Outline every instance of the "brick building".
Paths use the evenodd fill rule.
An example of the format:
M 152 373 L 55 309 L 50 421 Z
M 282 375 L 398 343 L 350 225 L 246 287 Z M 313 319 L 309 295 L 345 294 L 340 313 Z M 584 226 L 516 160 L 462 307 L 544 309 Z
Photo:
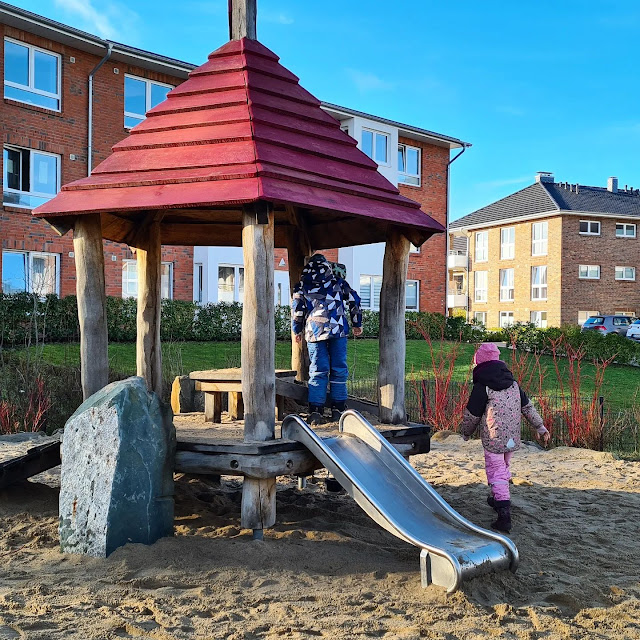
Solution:
M 555 182 L 552 173 L 538 173 L 534 184 L 451 223 L 453 249 L 449 256 L 450 290 L 457 292 L 456 305 L 468 313 L 468 317 L 491 327 L 505 326 L 514 322 L 533 322 L 539 326 L 558 326 L 562 324 L 582 324 L 590 315 L 611 314 L 640 315 L 640 293 L 636 281 L 636 272 L 640 265 L 640 247 L 637 230 L 640 213 L 640 190 L 630 188 L 618 189 L 618 178 L 609 178 L 607 188 Z
M 90 170 L 88 156 L 90 147 L 93 167 L 108 156 L 113 145 L 128 135 L 128 129 L 144 118 L 146 110 L 163 99 L 169 89 L 183 82 L 192 65 L 107 41 L 0 2 L 0 28 L 2 36 L 1 71 L 4 85 L 4 99 L 0 107 L 3 148 L 3 205 L 0 211 L 0 280 L 3 292 L 32 291 L 65 295 L 75 293 L 75 269 L 71 233 L 60 238 L 44 221 L 31 218 L 31 209 L 55 195 L 61 185 L 86 176 Z M 193 247 L 164 247 L 163 252 L 163 296 L 189 300 L 193 297 Z M 105 241 L 105 272 L 108 296 L 137 295 L 136 258 L 125 245 Z M 93 73 L 92 135 L 89 141 L 89 85 Z

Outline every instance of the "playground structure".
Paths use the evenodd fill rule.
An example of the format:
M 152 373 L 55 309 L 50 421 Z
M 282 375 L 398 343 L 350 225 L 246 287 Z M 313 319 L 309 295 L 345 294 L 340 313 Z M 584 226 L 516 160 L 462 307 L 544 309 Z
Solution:
M 230 1 L 230 42 L 217 50 L 140 123 L 87 178 L 65 185 L 55 198 L 33 211 L 61 234 L 73 231 L 81 341 L 82 386 L 85 399 L 108 384 L 108 367 L 103 238 L 127 244 L 135 249 L 138 270 L 137 374 L 145 379 L 148 389 L 160 394 L 162 381 L 160 330 L 161 244 L 242 246 L 245 267 L 241 349 L 241 380 L 232 389 L 241 390 L 244 413 L 244 440 L 217 454 L 232 456 L 237 474 L 243 476 L 241 523 L 258 537 L 276 521 L 276 474 L 309 472 L 324 464 L 342 481 L 349 482 L 357 501 L 372 481 L 389 444 L 371 459 L 371 447 L 357 449 L 352 456 L 370 469 L 367 477 L 346 474 L 338 461 L 311 439 L 298 420 L 286 422 L 285 434 L 295 432 L 303 446 L 275 442 L 276 399 L 274 298 L 273 285 L 274 247 L 287 247 L 291 286 L 298 282 L 306 258 L 316 250 L 377 242 L 386 242 L 380 299 L 379 418 L 384 425 L 405 423 L 405 292 L 410 243 L 419 246 L 444 228 L 420 209 L 419 204 L 404 197 L 377 170 L 377 166 L 298 83 L 298 78 L 279 64 L 277 56 L 256 40 L 256 0 Z M 395 525 L 388 529 L 425 549 L 423 564 L 425 579 L 455 589 L 463 577 L 476 572 L 466 567 L 516 566 L 518 554 L 505 543 L 486 545 L 487 532 L 472 539 L 468 522 L 463 544 L 480 546 L 483 550 L 472 558 L 455 561 L 450 550 L 441 551 Z M 422 501 L 425 533 L 447 512 L 448 530 L 459 541 L 461 524 L 435 495 Z M 223 467 L 196 462 L 193 456 L 204 452 L 193 443 L 177 455 L 176 469 L 218 474 Z M 406 468 L 397 472 L 398 457 L 383 477 L 391 483 L 386 490 L 392 499 L 404 496 L 403 481 L 417 482 Z M 308 376 L 304 344 L 292 343 L 292 366 L 301 382 Z M 385 506 L 375 520 L 386 526 Z M 287 465 L 298 449 L 297 468 Z M 438 536 L 447 536 L 442 527 L 435 527 Z

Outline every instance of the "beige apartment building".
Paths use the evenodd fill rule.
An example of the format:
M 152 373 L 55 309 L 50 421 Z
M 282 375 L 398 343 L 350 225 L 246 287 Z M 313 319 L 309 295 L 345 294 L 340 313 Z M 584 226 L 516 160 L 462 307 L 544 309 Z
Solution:
M 640 218 L 640 191 L 629 187 L 619 189 L 617 178 L 609 178 L 607 188 L 555 182 L 552 173 L 540 172 L 534 184 L 451 223 L 450 251 L 448 261 L 450 308 L 491 328 L 507 326 L 516 322 L 532 322 L 541 327 L 583 323 L 590 315 L 614 313 L 640 317 L 640 290 L 635 275 L 640 266 L 640 240 L 637 235 Z

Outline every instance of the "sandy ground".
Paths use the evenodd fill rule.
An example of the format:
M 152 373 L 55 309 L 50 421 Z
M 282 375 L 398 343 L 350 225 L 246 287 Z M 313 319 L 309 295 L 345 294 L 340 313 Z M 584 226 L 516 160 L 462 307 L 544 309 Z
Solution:
M 640 533 L 637 520 L 640 507 L 640 464 L 615 460 L 609 455 L 561 447 L 547 452 L 526 445 L 514 456 L 513 537 L 520 551 L 521 564 L 517 574 L 501 573 L 469 581 L 460 592 L 448 597 L 441 588 L 421 589 L 417 549 L 395 539 L 368 519 L 348 496 L 325 493 L 323 482 L 313 482 L 301 493 L 289 478 L 280 478 L 277 500 L 278 523 L 259 543 L 239 527 L 241 482 L 226 477 L 218 487 L 201 478 L 178 476 L 176 484 L 176 535 L 148 547 L 128 544 L 105 560 L 59 554 L 57 532 L 58 474 L 54 471 L 0 493 L 0 640 L 17 638 L 40 639 L 174 638 L 185 639 L 329 638 L 446 639 L 501 638 L 523 640 L 580 638 L 609 639 L 640 638 Z M 430 453 L 412 458 L 416 467 L 462 515 L 486 527 L 494 514 L 484 502 L 487 493 L 479 442 L 464 443 L 458 435 L 437 434 Z M 14 455 L 33 444 L 0 438 L 0 458 Z

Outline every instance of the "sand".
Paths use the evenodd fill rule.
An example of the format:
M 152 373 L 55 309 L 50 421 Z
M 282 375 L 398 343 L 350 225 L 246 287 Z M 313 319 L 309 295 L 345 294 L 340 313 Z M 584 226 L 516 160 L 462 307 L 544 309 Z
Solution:
M 476 578 L 450 597 L 438 587 L 420 588 L 418 551 L 385 532 L 367 518 L 347 495 L 327 494 L 322 482 L 312 482 L 300 493 L 291 478 L 279 478 L 277 525 L 259 543 L 239 527 L 241 481 L 225 477 L 219 487 L 202 478 L 176 476 L 176 535 L 150 546 L 126 545 L 105 560 L 59 554 L 57 532 L 58 474 L 54 471 L 0 493 L 0 638 L 57 639 L 149 638 L 158 639 L 288 639 L 331 638 L 444 639 L 503 638 L 522 640 L 581 638 L 615 639 L 640 638 L 640 464 L 616 460 L 607 454 L 567 448 L 545 451 L 527 444 L 514 457 L 513 536 L 522 557 L 519 571 Z M 494 514 L 484 502 L 487 493 L 480 444 L 447 433 L 434 436 L 431 453 L 413 457 L 413 464 L 455 509 L 476 523 L 487 527 Z M 0 439 L 0 459 L 26 448 L 30 443 Z

